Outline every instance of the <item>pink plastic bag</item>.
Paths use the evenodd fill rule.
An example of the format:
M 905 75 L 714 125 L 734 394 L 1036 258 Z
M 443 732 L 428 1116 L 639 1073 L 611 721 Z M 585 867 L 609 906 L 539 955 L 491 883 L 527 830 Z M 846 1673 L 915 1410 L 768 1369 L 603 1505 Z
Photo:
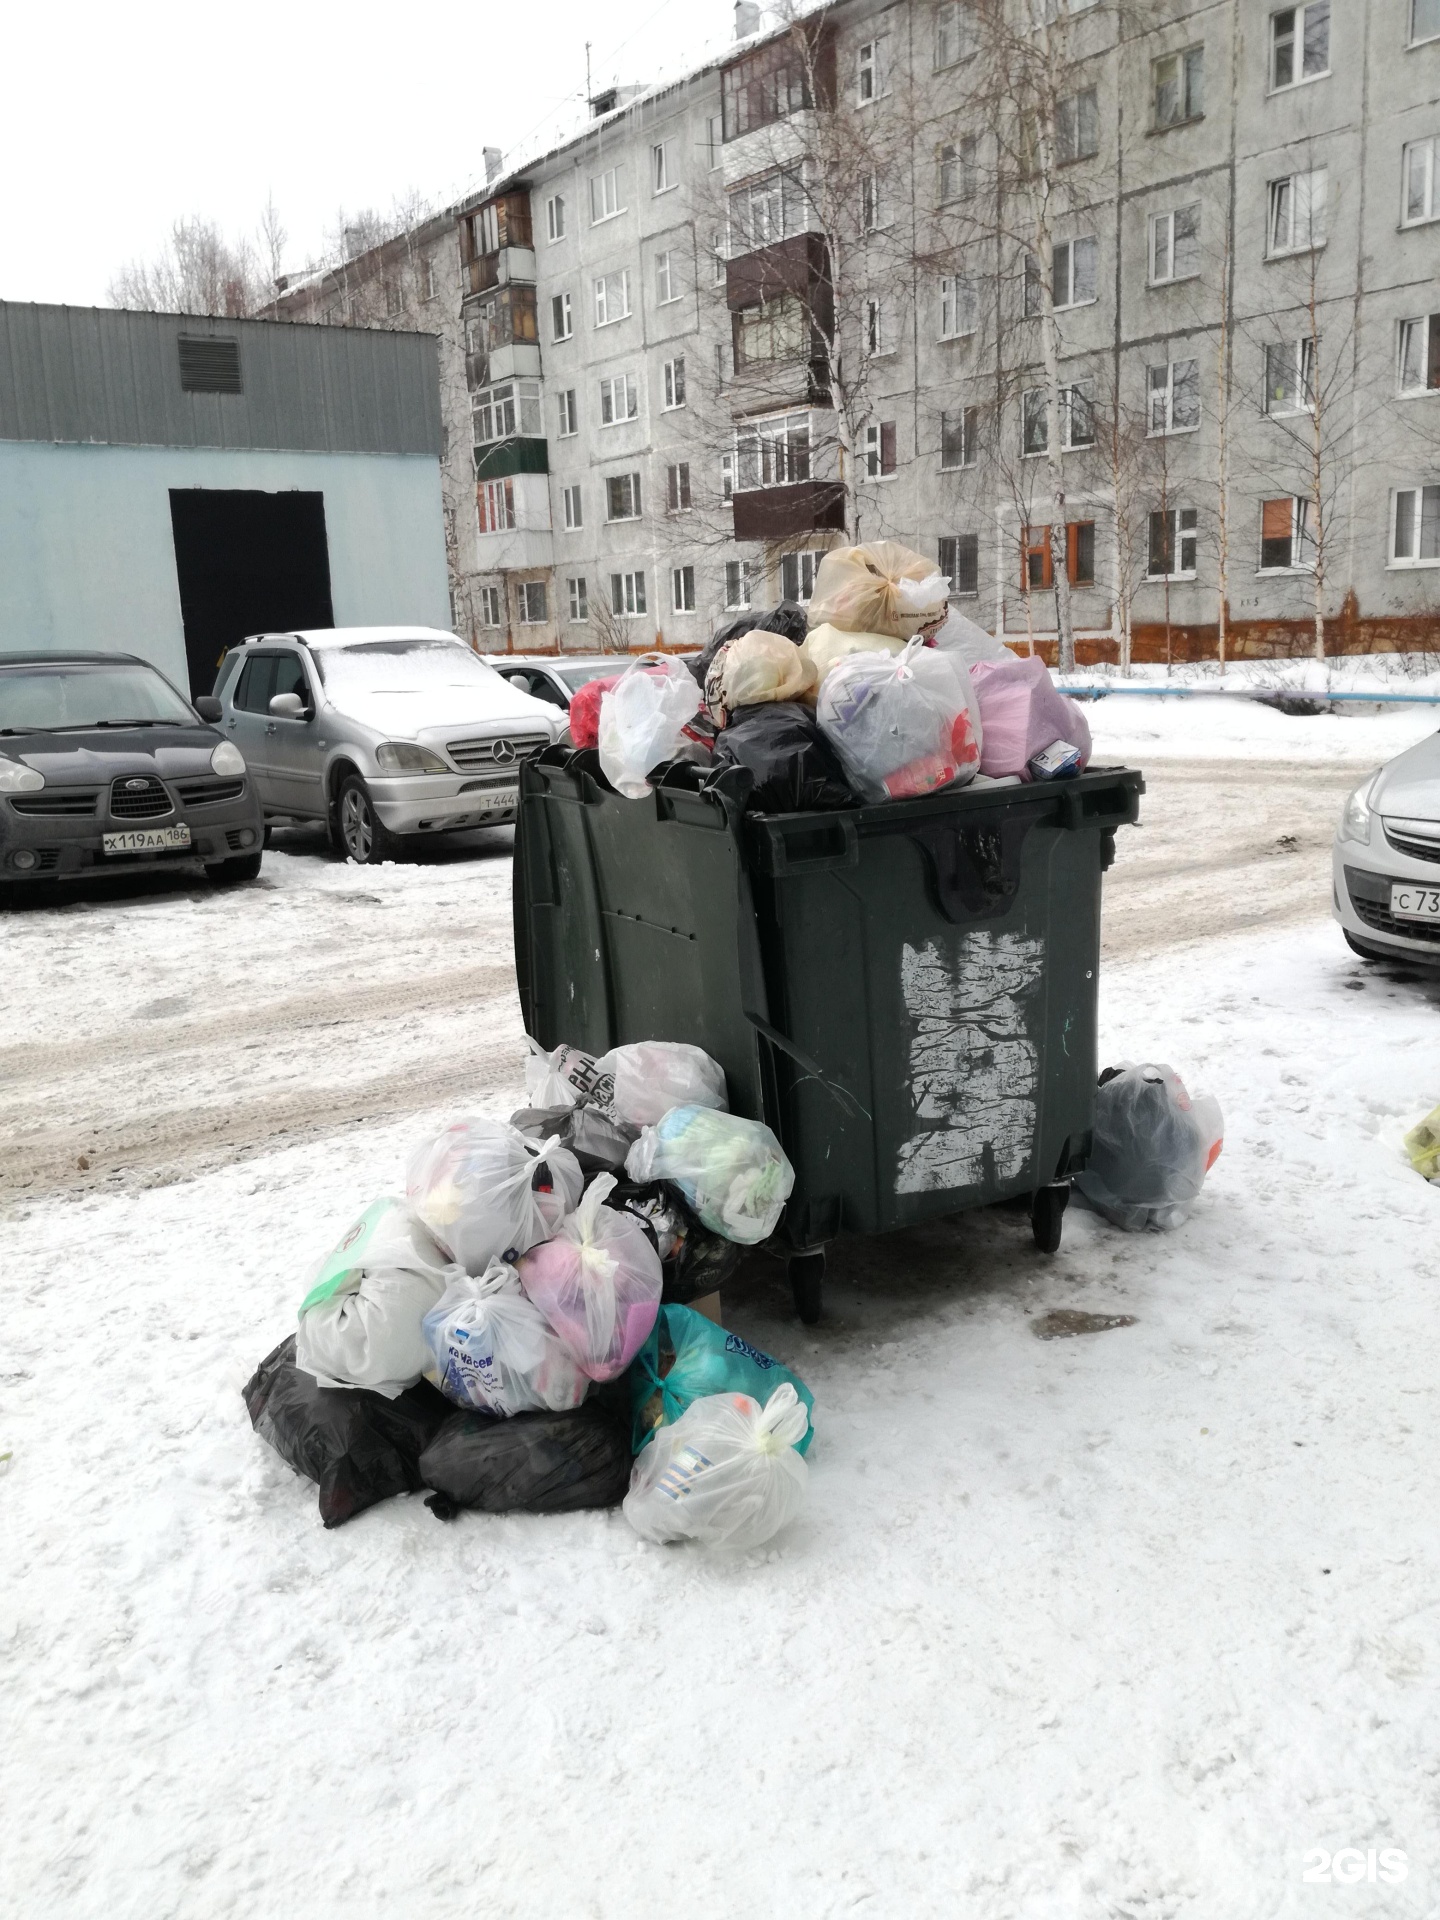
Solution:
M 651 1332 L 658 1312 L 663 1281 L 661 1260 L 638 1216 L 603 1206 L 617 1183 L 612 1175 L 602 1175 L 593 1180 L 576 1210 L 567 1216 L 554 1238 L 530 1249 L 517 1265 L 522 1288 L 584 1373 L 598 1382 L 613 1379 L 622 1373 Z
M 1080 750 L 1082 769 L 1093 753 L 1089 726 L 1078 706 L 1058 691 L 1044 662 L 1038 657 L 1015 657 L 1003 661 L 980 661 L 969 669 L 981 714 L 981 773 L 990 777 L 1017 774 L 1027 781 L 1029 760 L 1062 739 Z

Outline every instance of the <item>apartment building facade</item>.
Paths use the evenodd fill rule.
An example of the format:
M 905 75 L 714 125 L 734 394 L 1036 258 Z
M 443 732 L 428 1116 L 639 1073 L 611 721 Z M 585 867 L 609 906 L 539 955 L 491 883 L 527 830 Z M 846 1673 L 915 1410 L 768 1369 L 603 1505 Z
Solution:
M 722 613 L 809 590 L 819 552 L 848 538 L 896 537 L 936 558 L 964 609 L 1012 639 L 1054 636 L 1057 572 L 1063 569 L 1082 655 L 1152 657 L 1311 650 L 1437 645 L 1440 617 L 1440 0 L 1154 0 L 1142 7 L 1049 0 L 1056 68 L 1038 140 L 997 66 L 992 0 L 843 0 L 788 28 L 756 33 L 670 89 L 600 100 L 585 132 L 376 255 L 281 298 L 285 317 L 328 317 L 431 328 L 441 334 L 448 536 L 456 625 L 482 647 L 583 649 L 696 645 Z

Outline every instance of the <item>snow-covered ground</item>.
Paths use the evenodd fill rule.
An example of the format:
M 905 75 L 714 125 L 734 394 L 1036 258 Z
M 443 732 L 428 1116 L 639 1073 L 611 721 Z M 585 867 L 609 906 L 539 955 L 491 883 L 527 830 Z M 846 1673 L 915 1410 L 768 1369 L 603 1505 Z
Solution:
M 1440 705 L 1405 705 L 1350 714 L 1327 712 L 1297 716 L 1245 697 L 1161 698 L 1140 694 L 1111 693 L 1084 706 L 1099 760 L 1121 759 L 1142 765 L 1155 758 L 1238 759 L 1283 763 L 1353 765 L 1360 776 L 1440 728 Z
M 1102 976 L 1102 1057 L 1166 1058 L 1226 1108 L 1228 1144 L 1192 1221 L 1173 1236 L 1128 1237 L 1072 1209 L 1059 1257 L 1037 1256 L 1022 1215 L 1000 1211 L 834 1250 L 822 1326 L 795 1322 L 779 1265 L 756 1255 L 726 1297 L 726 1322 L 797 1367 L 818 1397 L 809 1502 L 797 1526 L 763 1552 L 728 1560 L 641 1544 L 619 1514 L 437 1521 L 413 1498 L 324 1533 L 313 1493 L 251 1434 L 238 1389 L 292 1320 L 307 1264 L 366 1201 L 396 1184 L 408 1150 L 457 1093 L 427 1072 L 445 1009 L 411 1005 L 412 967 L 459 980 L 450 1034 L 484 1109 L 504 1113 L 519 1100 L 519 1017 L 489 972 L 509 966 L 502 860 L 357 872 L 300 851 L 266 860 L 271 887 L 224 898 L 177 890 L 0 921 L 8 1004 L 0 1073 L 22 1072 L 40 1021 L 61 1045 L 111 1046 L 119 1016 L 175 1041 L 198 1103 L 273 1098 L 283 999 L 332 994 L 337 1078 L 394 1071 L 391 1097 L 334 1129 L 157 1185 L 119 1165 L 111 1189 L 14 1195 L 0 1231 L 5 1310 L 0 1351 L 0 1619 L 0 1914 L 6 1918 L 391 1915 L 932 1914 L 983 1920 L 1267 1920 L 1319 1911 L 1423 1917 L 1440 1911 L 1434 1727 L 1439 1193 L 1408 1170 L 1400 1135 L 1440 1100 L 1440 978 L 1363 965 L 1325 919 L 1215 938 L 1111 963 Z M 1301 1880 L 1307 1850 L 1402 1848 L 1404 1883 L 1318 1888 Z M 165 1052 L 131 1063 L 136 1112 L 166 1105 Z M 1036 1337 L 1055 1308 L 1134 1320 L 1075 1338 Z M 207 1082 L 178 1023 L 214 1011 L 215 1079 Z M 333 981 L 286 931 L 333 929 Z M 264 1045 L 247 1051 L 246 993 L 227 1006 L 226 981 L 251 979 Z

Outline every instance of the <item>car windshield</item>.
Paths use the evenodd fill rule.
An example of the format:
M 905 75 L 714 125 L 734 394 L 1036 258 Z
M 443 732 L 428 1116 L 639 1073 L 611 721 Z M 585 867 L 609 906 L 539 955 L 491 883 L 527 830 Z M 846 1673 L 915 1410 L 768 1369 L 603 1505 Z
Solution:
M 485 686 L 493 689 L 503 684 L 497 674 L 460 641 L 397 639 L 315 649 L 310 655 L 332 697 L 350 694 L 416 695 L 442 693 L 447 689 Z
M 612 676 L 624 671 L 624 662 L 557 668 L 557 675 L 573 693 L 591 681 L 601 677 Z
M 132 724 L 198 725 L 194 712 L 159 674 L 142 663 L 117 661 L 91 664 L 73 662 L 0 666 L 0 732 L 53 731 Z

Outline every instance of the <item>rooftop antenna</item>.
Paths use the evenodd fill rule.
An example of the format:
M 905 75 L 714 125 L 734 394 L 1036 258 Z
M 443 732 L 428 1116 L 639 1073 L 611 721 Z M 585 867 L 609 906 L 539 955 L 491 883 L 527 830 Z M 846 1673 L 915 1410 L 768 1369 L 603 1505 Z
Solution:
M 591 72 L 591 43 L 587 40 L 585 44 L 586 68 L 586 99 L 588 103 L 592 95 Z

